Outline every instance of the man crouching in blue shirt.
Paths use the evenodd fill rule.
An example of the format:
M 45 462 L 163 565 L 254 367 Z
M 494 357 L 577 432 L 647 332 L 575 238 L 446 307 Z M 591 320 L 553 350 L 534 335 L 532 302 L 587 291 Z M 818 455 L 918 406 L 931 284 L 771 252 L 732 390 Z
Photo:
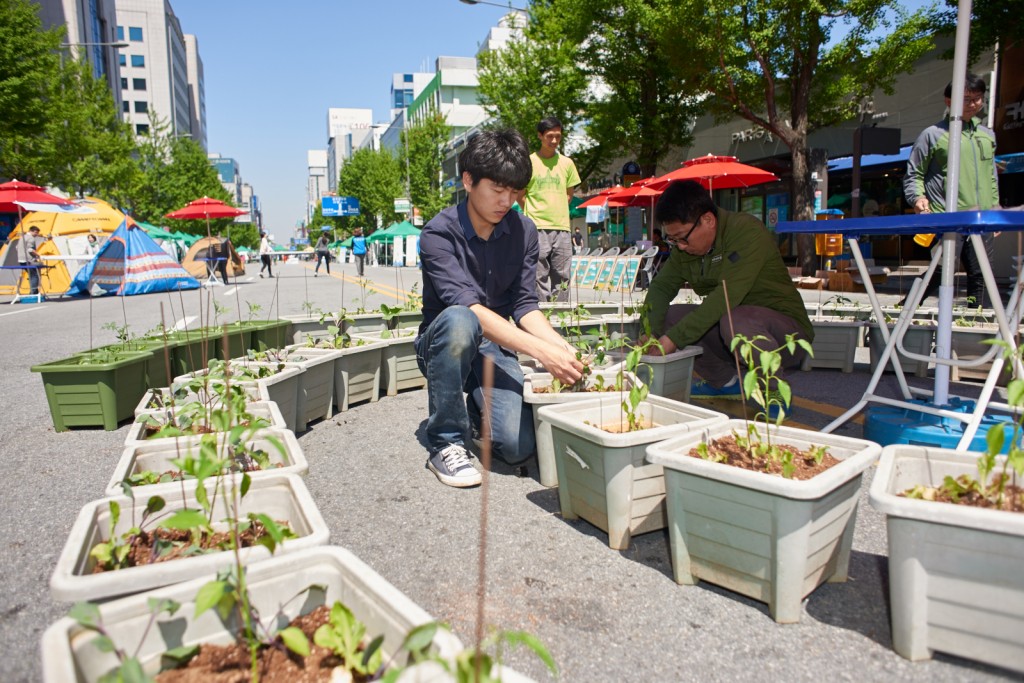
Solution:
M 442 483 L 455 487 L 479 486 L 482 477 L 472 464 L 466 446 L 472 427 L 478 428 L 483 406 L 483 361 L 486 356 L 494 362 L 494 383 L 490 398 L 490 430 L 493 454 L 513 466 L 534 454 L 535 438 L 531 408 L 522 401 L 524 377 L 515 352 L 528 353 L 563 383 L 570 384 L 581 378 L 582 366 L 569 345 L 555 332 L 538 306 L 535 275 L 539 249 L 537 230 L 531 219 L 510 210 L 517 195 L 528 184 L 532 172 L 527 143 L 517 131 L 483 131 L 470 140 L 458 159 L 467 200 L 444 210 L 427 223 L 420 236 L 423 277 L 423 320 L 415 343 L 419 366 L 428 381 L 429 413 L 426 432 L 430 454 L 426 465 Z

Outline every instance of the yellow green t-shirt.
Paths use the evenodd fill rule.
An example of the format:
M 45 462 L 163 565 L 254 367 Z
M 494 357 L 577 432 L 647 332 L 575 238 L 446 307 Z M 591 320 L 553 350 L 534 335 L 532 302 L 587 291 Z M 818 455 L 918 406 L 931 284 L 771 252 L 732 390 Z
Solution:
M 526 215 L 533 220 L 538 229 L 569 231 L 570 227 L 569 208 L 567 193 L 568 189 L 579 185 L 581 181 L 573 161 L 560 153 L 548 159 L 541 158 L 536 152 L 530 155 L 533 173 L 532 177 L 526 188 L 523 210 Z

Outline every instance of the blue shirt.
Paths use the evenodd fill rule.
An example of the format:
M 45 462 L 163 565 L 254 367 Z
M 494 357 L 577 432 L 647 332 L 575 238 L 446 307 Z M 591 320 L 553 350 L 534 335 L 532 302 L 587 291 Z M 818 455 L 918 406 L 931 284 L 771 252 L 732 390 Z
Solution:
M 531 219 L 510 210 L 496 226 L 489 239 L 485 241 L 477 237 L 469 218 L 465 201 L 456 206 L 444 209 L 426 224 L 420 236 L 421 261 L 423 270 L 423 320 L 420 333 L 447 307 L 481 304 L 504 318 L 511 318 L 517 323 L 528 313 L 539 309 L 536 291 L 536 268 L 539 252 L 537 230 Z
M 365 255 L 367 250 L 366 247 L 366 240 L 364 236 L 352 236 L 352 247 L 354 255 Z

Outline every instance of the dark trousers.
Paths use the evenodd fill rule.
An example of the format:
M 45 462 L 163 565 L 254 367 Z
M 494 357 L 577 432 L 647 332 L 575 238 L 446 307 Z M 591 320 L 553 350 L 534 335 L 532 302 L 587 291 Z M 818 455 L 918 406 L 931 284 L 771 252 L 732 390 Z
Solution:
M 767 341 L 758 342 L 758 346 L 770 351 L 783 346 L 787 335 L 796 334 L 798 339 L 807 339 L 806 334 L 794 319 L 775 310 L 757 306 L 741 305 L 733 309 L 731 318 L 734 329 L 730 329 L 730 315 L 723 316 L 696 344 L 703 349 L 703 353 L 694 359 L 694 372 L 714 387 L 719 388 L 737 375 L 737 364 L 730 349 L 732 339 L 739 333 L 749 338 L 759 335 L 767 337 Z M 695 304 L 679 304 L 668 306 L 665 322 L 665 330 L 670 329 L 699 306 Z M 799 367 L 807 354 L 798 346 L 795 354 L 789 354 L 785 349 L 782 353 L 782 368 L 787 369 Z M 748 370 L 740 364 L 740 375 Z
M 326 264 L 326 271 L 329 275 L 330 271 L 330 256 L 328 252 L 317 251 L 317 261 L 315 269 L 315 272 L 318 272 L 322 261 Z
M 967 297 L 974 300 L 973 306 L 985 306 L 991 303 L 988 299 L 978 256 L 970 242 L 968 236 L 960 236 L 957 241 L 957 254 L 954 261 L 958 262 L 962 259 L 966 275 L 966 283 Z M 936 295 L 941 284 L 942 270 L 941 264 L 936 270 L 931 279 L 926 285 L 924 293 L 921 298 L 922 303 L 927 297 Z M 994 252 L 993 244 L 994 236 L 990 233 L 981 235 L 987 257 L 991 263 Z
M 271 256 L 268 254 L 264 254 L 260 256 L 261 260 L 261 269 L 260 273 L 261 275 L 265 269 L 269 276 L 273 277 L 271 262 Z

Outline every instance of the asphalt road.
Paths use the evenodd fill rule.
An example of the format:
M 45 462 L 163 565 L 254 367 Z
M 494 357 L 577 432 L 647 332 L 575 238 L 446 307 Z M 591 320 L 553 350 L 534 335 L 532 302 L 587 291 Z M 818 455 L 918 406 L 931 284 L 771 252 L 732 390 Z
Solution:
M 1010 673 L 947 656 L 912 664 L 890 650 L 885 520 L 867 504 L 868 476 L 863 489 L 848 583 L 823 585 L 806 600 L 800 624 L 778 625 L 768 615 L 766 606 L 707 584 L 683 588 L 672 581 L 666 533 L 660 531 L 638 536 L 626 552 L 609 550 L 605 535 L 585 522 L 561 519 L 556 492 L 539 486 L 535 464 L 525 479 L 498 465 L 489 479 L 486 621 L 497 628 L 529 630 L 549 647 L 566 681 L 741 680 L 971 681 L 1012 679 Z M 0 681 L 37 681 L 41 673 L 38 646 L 42 631 L 70 607 L 50 599 L 47 582 L 74 518 L 86 502 L 100 497 L 122 448 L 128 424 L 111 433 L 93 428 L 54 433 L 40 379 L 29 366 L 114 340 L 105 323 L 129 324 L 136 333 L 189 316 L 207 316 L 214 296 L 230 321 L 255 303 L 275 315 L 301 312 L 305 301 L 321 308 L 357 307 L 363 296 L 350 265 L 313 279 L 312 265 L 292 262 L 278 267 L 279 279 L 257 279 L 255 267 L 233 287 L 185 293 L 0 306 L 0 336 L 6 365 L 0 379 L 4 437 L 0 445 L 0 647 Z M 311 466 L 306 480 L 331 530 L 333 543 L 347 547 L 470 644 L 474 638 L 482 489 L 458 490 L 441 485 L 424 466 L 423 429 L 427 411 L 427 391 L 417 390 L 357 407 L 316 424 L 299 439 Z M 829 369 L 791 376 L 800 409 L 793 419 L 815 430 L 859 397 L 870 376 L 863 362 L 852 375 Z M 417 269 L 367 269 L 373 291 L 366 291 L 367 308 L 390 303 L 420 280 Z M 523 652 L 512 652 L 505 659 L 514 668 L 545 681 L 544 666 Z M 852 423 L 837 433 L 860 436 L 860 426 Z M 978 385 L 956 385 L 957 392 L 974 395 Z M 830 294 L 804 291 L 807 300 L 824 300 Z

